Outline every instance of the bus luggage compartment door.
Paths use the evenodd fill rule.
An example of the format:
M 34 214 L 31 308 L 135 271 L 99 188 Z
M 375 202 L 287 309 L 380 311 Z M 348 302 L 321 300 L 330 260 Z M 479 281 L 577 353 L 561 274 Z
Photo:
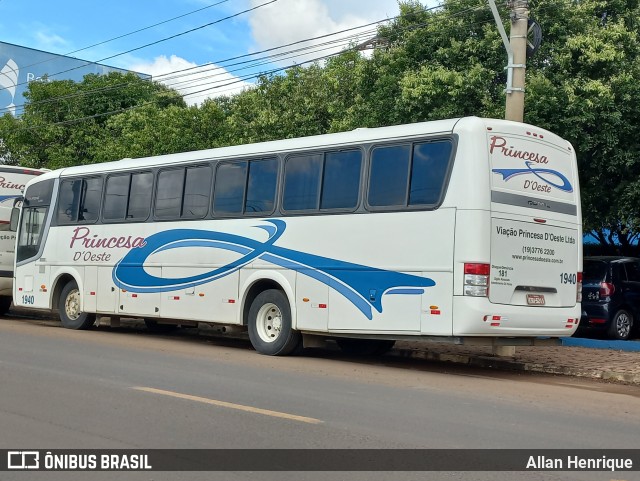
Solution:
M 120 289 L 119 294 L 118 313 L 124 315 L 128 315 L 150 317 L 158 317 L 160 312 L 161 293 L 157 292 L 141 292 L 143 293 L 132 292 L 124 289 Z M 145 270 L 150 276 L 161 277 L 161 267 L 145 267 Z M 121 267 L 121 269 L 129 269 L 129 267 Z M 133 269 L 138 267 L 130 267 Z

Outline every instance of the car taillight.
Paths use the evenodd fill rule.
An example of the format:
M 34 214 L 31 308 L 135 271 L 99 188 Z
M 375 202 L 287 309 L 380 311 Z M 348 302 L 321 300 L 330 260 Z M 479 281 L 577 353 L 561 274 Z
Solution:
M 615 288 L 614 284 L 605 282 L 601 282 L 599 290 L 599 294 L 601 298 L 604 297 L 608 297 L 614 294 L 615 290 Z
M 581 302 L 582 300 L 583 277 L 583 273 L 578 271 L 577 276 L 577 284 L 576 288 L 577 288 L 576 298 L 576 302 Z
M 464 263 L 464 295 L 479 297 L 484 297 L 488 296 L 489 282 L 490 266 L 489 264 L 475 263 Z

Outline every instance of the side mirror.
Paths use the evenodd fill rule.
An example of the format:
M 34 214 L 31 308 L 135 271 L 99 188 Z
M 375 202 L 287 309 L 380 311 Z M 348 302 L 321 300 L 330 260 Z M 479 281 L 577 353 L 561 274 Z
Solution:
M 20 208 L 16 207 L 14 207 L 11 212 L 10 223 L 10 231 L 15 232 L 17 231 L 18 224 L 20 212 Z

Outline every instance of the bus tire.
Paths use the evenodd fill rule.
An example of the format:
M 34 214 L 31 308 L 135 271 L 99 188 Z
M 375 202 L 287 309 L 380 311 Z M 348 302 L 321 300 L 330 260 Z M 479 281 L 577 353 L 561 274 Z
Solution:
M 8 296 L 0 296 L 0 315 L 3 316 L 7 314 L 11 306 L 12 300 L 12 298 Z
M 393 348 L 395 344 L 395 340 L 362 339 L 346 338 L 339 338 L 335 340 L 338 346 L 344 353 L 352 355 L 371 356 L 384 354 Z
M 261 354 L 279 356 L 291 354 L 301 343 L 301 334 L 292 328 L 291 308 L 286 295 L 282 291 L 275 289 L 270 289 L 262 292 L 255 298 L 250 307 L 248 319 L 248 332 L 251 343 L 255 350 Z
M 62 326 L 68 329 L 81 330 L 90 328 L 95 323 L 95 315 L 80 311 L 81 298 L 79 289 L 75 281 L 71 281 L 63 287 L 59 300 L 59 313 Z

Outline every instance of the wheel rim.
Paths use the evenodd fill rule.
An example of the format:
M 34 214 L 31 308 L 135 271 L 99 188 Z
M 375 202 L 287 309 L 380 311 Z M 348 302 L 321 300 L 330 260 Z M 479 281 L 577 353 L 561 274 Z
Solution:
M 282 313 L 278 306 L 272 303 L 267 303 L 260 308 L 256 317 L 256 332 L 262 341 L 271 343 L 276 341 L 280 336 L 282 329 Z
M 620 313 L 616 319 L 616 329 L 620 337 L 625 337 L 629 336 L 631 324 L 631 320 L 629 315 L 625 313 Z
M 78 289 L 74 289 L 70 291 L 65 300 L 65 313 L 67 317 L 71 320 L 77 320 L 81 314 L 80 307 L 80 297 Z

